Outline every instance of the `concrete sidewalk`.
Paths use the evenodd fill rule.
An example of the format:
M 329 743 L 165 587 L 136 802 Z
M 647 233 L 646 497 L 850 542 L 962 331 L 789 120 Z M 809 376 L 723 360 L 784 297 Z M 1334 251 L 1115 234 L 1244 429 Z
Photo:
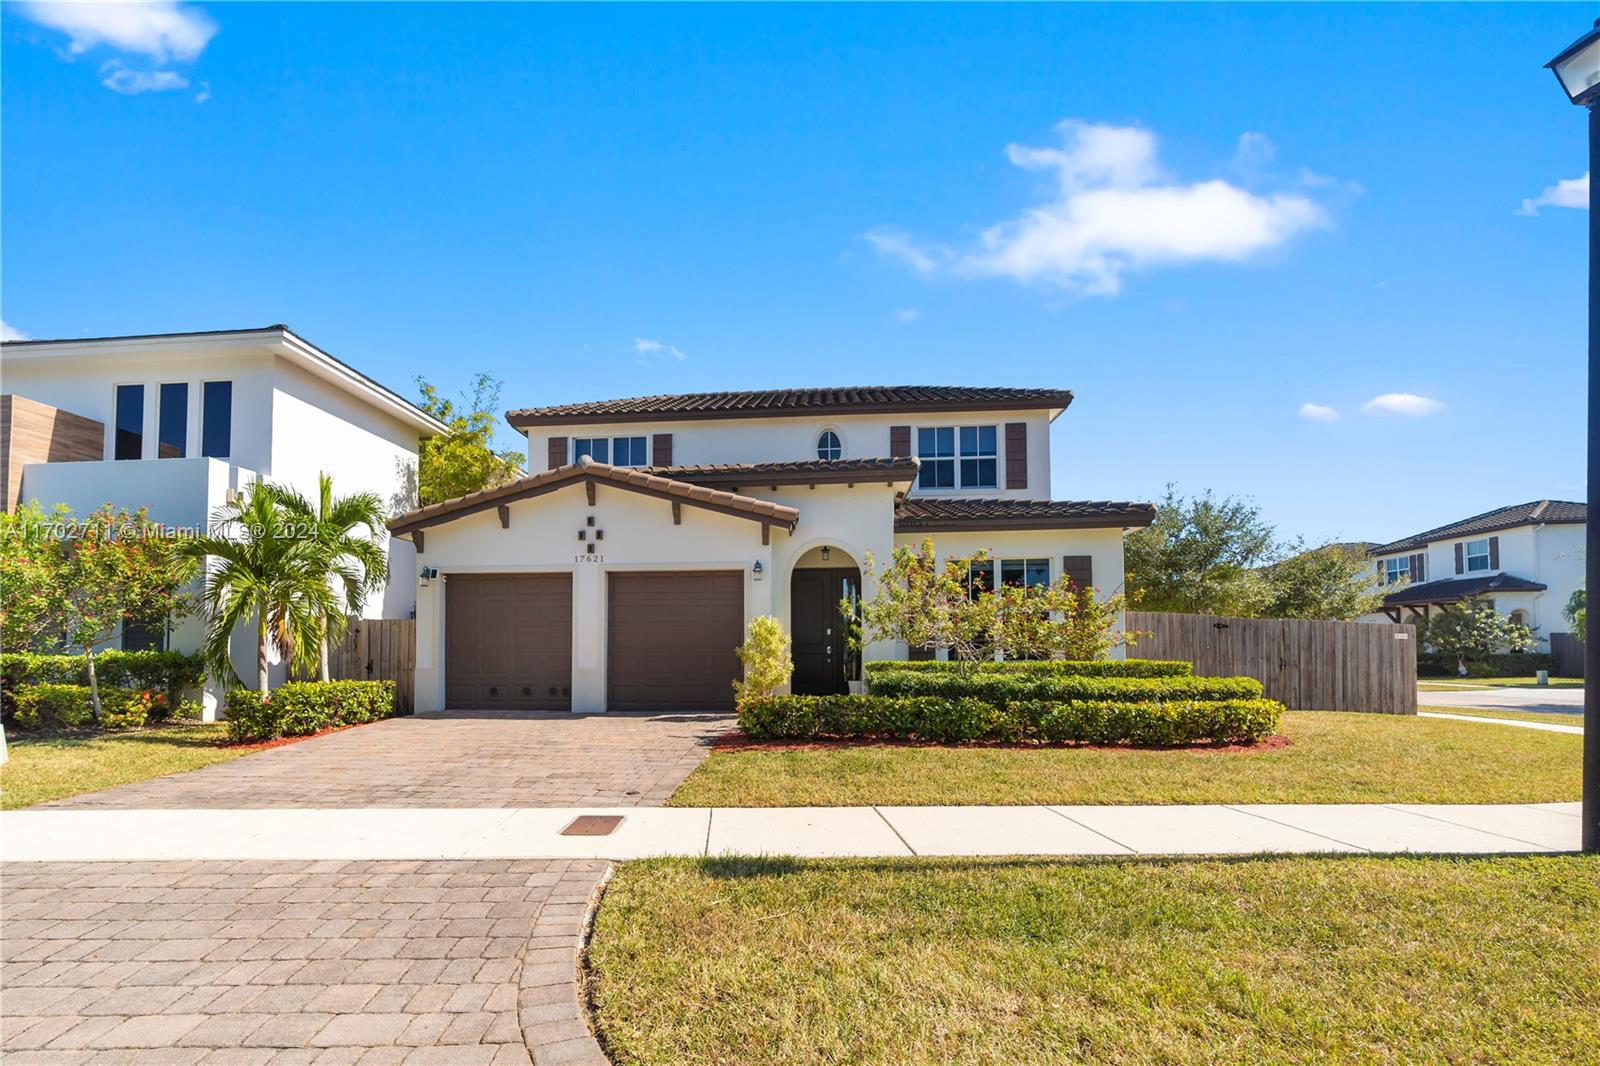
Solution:
M 1578 803 L 1516 805 L 1269 805 L 973 807 L 428 809 L 30 810 L 0 813 L 0 858 L 7 862 L 142 860 L 260 860 L 625 859 L 664 855 L 768 854 L 800 856 L 1182 855 L 1344 852 L 1489 853 L 1576 851 L 1581 838 Z M 567 836 L 561 831 L 583 814 L 618 814 L 622 822 L 606 836 Z
M 1418 717 L 1444 719 L 1507 726 L 1574 735 L 1582 735 L 1584 731 L 1583 726 L 1540 722 L 1451 713 L 1447 712 L 1419 710 Z

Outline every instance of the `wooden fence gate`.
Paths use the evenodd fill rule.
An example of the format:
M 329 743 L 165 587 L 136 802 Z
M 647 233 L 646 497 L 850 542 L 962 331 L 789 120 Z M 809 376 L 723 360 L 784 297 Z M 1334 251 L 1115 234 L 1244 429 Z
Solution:
M 396 684 L 396 707 L 404 714 L 414 710 L 415 625 L 414 619 L 352 619 L 342 642 L 329 653 L 331 678 L 357 680 L 393 680 Z
M 1551 651 L 1555 658 L 1555 667 L 1552 673 L 1556 677 L 1579 678 L 1584 677 L 1584 644 L 1572 632 L 1551 633 L 1549 638 Z
M 1131 657 L 1193 661 L 1196 674 L 1211 676 L 1252 676 L 1262 681 L 1267 697 L 1281 701 L 1288 709 L 1358 711 L 1395 714 L 1417 713 L 1417 643 L 1413 625 L 1282 619 L 1249 619 L 1132 611 L 1127 613 L 1127 630 L 1142 634 L 1130 652 Z

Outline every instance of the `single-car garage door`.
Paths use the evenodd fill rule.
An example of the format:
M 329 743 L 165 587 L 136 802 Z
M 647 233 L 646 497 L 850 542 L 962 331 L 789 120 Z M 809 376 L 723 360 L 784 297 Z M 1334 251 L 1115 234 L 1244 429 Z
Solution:
M 608 706 L 611 710 L 732 709 L 734 696 L 732 682 L 743 672 L 736 651 L 744 636 L 743 574 L 739 571 L 694 572 L 612 573 L 609 577 L 609 632 Z
M 571 646 L 572 582 L 570 574 L 477 574 L 449 576 L 446 580 L 446 704 L 448 709 L 571 709 Z

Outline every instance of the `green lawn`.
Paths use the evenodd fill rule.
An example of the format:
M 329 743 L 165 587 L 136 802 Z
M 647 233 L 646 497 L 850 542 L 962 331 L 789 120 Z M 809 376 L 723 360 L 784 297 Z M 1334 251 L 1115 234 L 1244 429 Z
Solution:
M 1247 752 L 1184 750 L 1031 749 L 857 746 L 779 751 L 716 751 L 690 775 L 669 801 L 672 806 L 928 805 L 1331 802 L 1535 802 L 1576 800 L 1580 792 L 1580 736 L 1511 729 L 1492 730 L 1474 723 L 1412 717 L 1325 712 L 1289 712 L 1282 730 L 1292 742 L 1288 747 Z
M 192 723 L 130 733 L 36 739 L 8 737 L 10 760 L 0 768 L 0 808 L 9 810 L 226 761 L 250 753 L 251 747 L 221 747 L 228 729 L 224 723 Z
M 599 1035 L 619 1066 L 831 1064 L 1239 1064 L 1595 1062 L 1600 1004 L 1600 859 L 1552 856 L 1484 859 L 1290 858 L 1219 861 L 935 861 L 653 860 L 622 865 L 602 900 L 588 958 Z
M 1419 706 L 1419 710 L 1479 717 L 1495 718 L 1579 726 L 1584 724 L 1584 714 L 1566 714 L 1546 712 L 1533 712 L 1487 708 L 1469 708 L 1449 706 L 1425 706 Z
M 1420 680 L 1418 686 L 1420 691 L 1444 691 L 1468 688 L 1501 687 L 1528 688 L 1540 687 L 1534 677 L 1496 677 L 1494 678 L 1475 678 L 1457 679 L 1433 678 Z M 1551 677 L 1546 687 L 1582 687 L 1585 682 L 1583 678 L 1559 678 Z

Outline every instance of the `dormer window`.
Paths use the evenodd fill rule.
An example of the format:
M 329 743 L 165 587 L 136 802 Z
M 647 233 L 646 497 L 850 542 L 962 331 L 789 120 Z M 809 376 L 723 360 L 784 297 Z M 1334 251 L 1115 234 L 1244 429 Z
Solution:
M 842 458 L 842 445 L 838 434 L 831 430 L 824 430 L 819 436 L 817 442 L 817 458 L 823 460 L 836 460 Z

